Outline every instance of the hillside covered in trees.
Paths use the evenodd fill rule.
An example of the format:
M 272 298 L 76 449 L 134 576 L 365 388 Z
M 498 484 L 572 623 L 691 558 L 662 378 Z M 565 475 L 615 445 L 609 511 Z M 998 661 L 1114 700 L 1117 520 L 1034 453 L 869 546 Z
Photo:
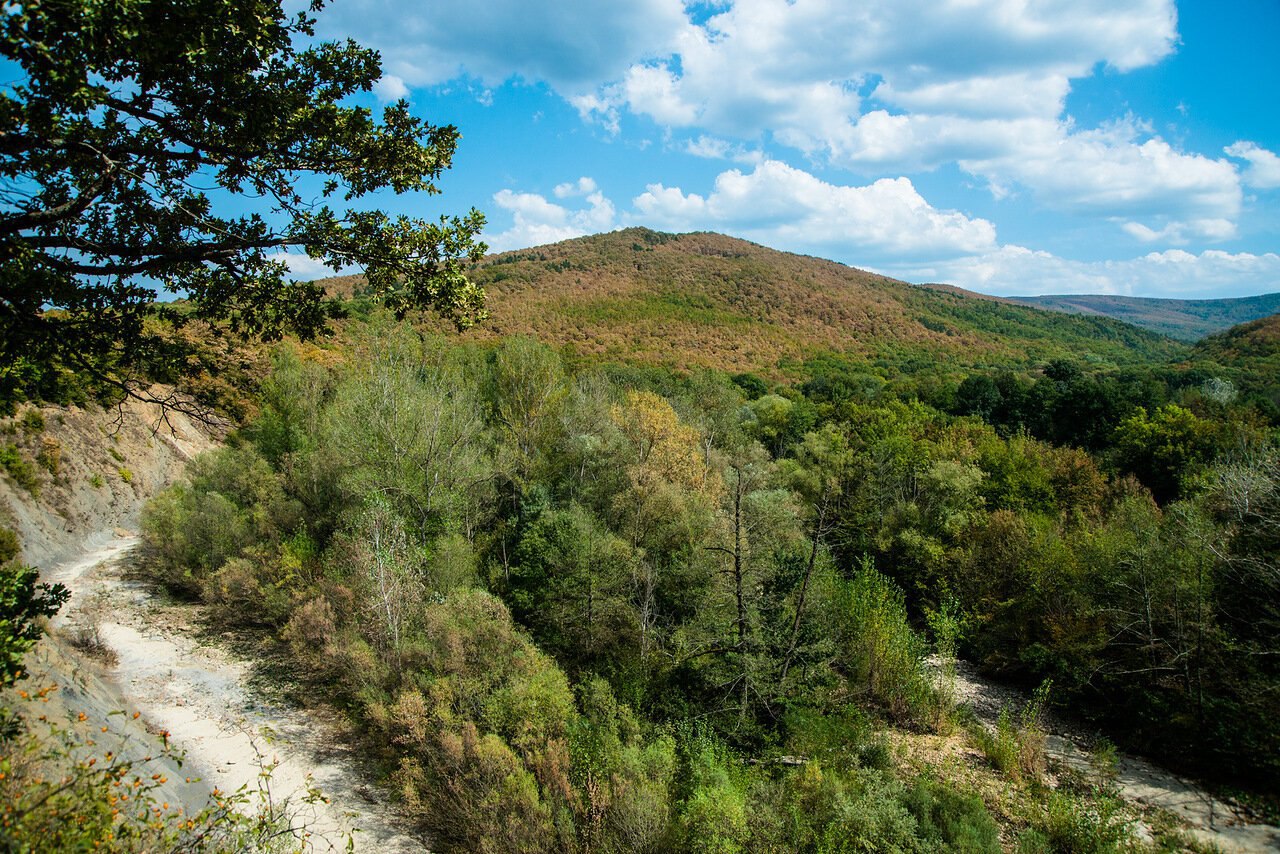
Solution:
M 1100 368 L 1059 358 L 1038 366 L 969 370 L 957 381 L 927 385 L 842 355 L 811 359 L 804 382 L 776 386 L 755 373 L 671 369 L 591 357 L 518 335 L 467 343 L 413 330 L 374 313 L 325 349 L 279 346 L 261 391 L 260 414 L 224 449 L 196 461 L 186 482 L 152 503 L 144 518 L 146 573 L 175 592 L 207 603 L 218 624 L 271 639 L 301 680 L 300 694 L 330 696 L 360 725 L 408 808 L 445 851 L 1141 850 L 1122 811 L 1091 783 L 1044 787 L 1035 707 L 1010 717 L 997 735 L 966 726 L 924 662 L 928 651 L 956 652 L 1004 679 L 1039 688 L 1040 702 L 1080 715 L 1118 743 L 1193 772 L 1273 794 L 1280 763 L 1276 718 L 1276 532 L 1280 480 L 1273 415 L 1226 380 L 1172 364 Z M 1007 788 L 970 787 L 951 772 L 920 772 L 890 749 L 892 731 L 958 733 L 985 755 Z
M 1186 351 L 1183 344 L 1105 317 L 1065 317 L 1008 303 L 926 289 L 826 260 L 776 251 L 750 242 L 713 233 L 671 234 L 633 228 L 484 257 L 469 273 L 487 292 L 488 321 L 470 334 L 483 341 L 511 334 L 533 335 L 554 346 L 569 344 L 581 355 L 685 369 L 705 366 L 730 371 L 758 371 L 777 378 L 803 376 L 795 366 L 817 355 L 831 353 L 898 371 L 916 365 L 1038 364 L 1067 354 L 1093 364 L 1120 365 L 1168 358 Z M 349 296 L 363 294 L 365 286 L 360 276 L 323 281 L 331 291 Z
M 1075 314 L 1109 316 L 1180 340 L 1193 342 L 1210 335 L 1280 312 L 1280 292 L 1256 296 L 1220 299 L 1185 300 L 1101 295 L 1079 295 L 1016 297 L 1013 301 L 1039 308 Z

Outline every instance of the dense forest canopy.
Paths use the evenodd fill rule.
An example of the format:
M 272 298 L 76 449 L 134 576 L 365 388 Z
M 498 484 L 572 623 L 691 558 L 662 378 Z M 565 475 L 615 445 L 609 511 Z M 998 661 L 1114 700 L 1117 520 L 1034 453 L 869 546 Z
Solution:
M 1275 701 L 1280 463 L 1269 418 L 1224 380 L 1191 383 L 1176 369 L 1125 377 L 1057 361 L 1034 373 L 974 374 L 932 400 L 894 391 L 911 385 L 842 381 L 836 359 L 798 388 L 707 370 L 682 373 L 566 356 L 526 336 L 481 347 L 415 333 L 374 314 L 338 352 L 277 348 L 257 420 L 146 511 L 145 565 L 155 579 L 209 604 L 218 621 L 274 636 L 308 683 L 337 698 L 382 747 L 404 800 L 447 850 L 841 850 L 854 839 L 879 850 L 996 850 L 995 827 L 983 804 L 941 780 L 895 773 L 878 727 L 946 731 L 954 712 L 923 662 L 930 649 L 954 650 L 1004 678 L 1042 687 L 1045 700 L 1094 722 L 1119 742 L 1189 769 L 1268 789 L 1280 773 Z M 1060 850 L 1062 828 L 1043 818 L 1023 826 L 1025 850 Z M 1117 830 L 1093 812 L 1077 832 L 1099 851 Z

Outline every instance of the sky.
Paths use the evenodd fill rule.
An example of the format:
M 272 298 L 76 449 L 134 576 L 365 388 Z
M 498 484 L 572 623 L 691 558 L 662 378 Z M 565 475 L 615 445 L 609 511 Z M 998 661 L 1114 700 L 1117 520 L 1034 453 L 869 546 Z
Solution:
M 917 283 L 944 282 L 992 294 L 1095 293 L 1186 298 L 1239 296 L 1280 291 L 1280 4 L 1275 0 L 856 0 L 482 0 L 431 4 L 416 0 L 333 0 L 317 17 L 323 38 L 353 38 L 382 52 L 383 74 L 374 95 L 385 102 L 405 98 L 423 118 L 458 127 L 463 137 L 439 197 L 394 199 L 395 209 L 427 217 L 477 207 L 489 217 L 484 240 L 496 252 L 636 225 L 672 232 L 714 230 L 787 251 L 819 256 Z

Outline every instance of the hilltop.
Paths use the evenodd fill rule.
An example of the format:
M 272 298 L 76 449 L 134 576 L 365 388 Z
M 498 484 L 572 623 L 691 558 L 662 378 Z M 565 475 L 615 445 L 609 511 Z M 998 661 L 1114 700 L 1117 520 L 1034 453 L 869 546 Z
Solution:
M 1228 329 L 1234 325 L 1259 319 L 1280 312 L 1280 292 L 1258 296 L 1224 299 L 1188 300 L 1130 297 L 1106 295 L 1061 295 L 1009 298 L 1014 302 L 1048 310 L 1080 315 L 1111 317 L 1182 340 L 1191 342 Z
M 514 333 L 531 334 L 548 343 L 570 346 L 581 354 L 685 369 L 696 366 L 781 375 L 792 365 L 829 353 L 891 369 L 941 363 L 956 367 L 1014 363 L 1032 365 L 1063 356 L 1099 364 L 1125 364 L 1176 357 L 1184 352 L 1182 344 L 1105 317 L 1064 316 L 961 292 L 929 289 L 830 261 L 783 252 L 715 233 L 668 234 L 634 228 L 485 257 L 469 274 L 487 291 L 490 320 L 467 335 L 483 341 Z M 336 294 L 360 295 L 360 277 L 345 277 L 324 282 Z

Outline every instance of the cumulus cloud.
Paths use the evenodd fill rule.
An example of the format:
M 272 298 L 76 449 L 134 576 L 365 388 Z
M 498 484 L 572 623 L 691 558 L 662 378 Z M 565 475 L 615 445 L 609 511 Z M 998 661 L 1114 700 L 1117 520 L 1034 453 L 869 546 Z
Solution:
M 548 83 L 567 94 L 588 92 L 604 81 L 620 79 L 631 65 L 650 57 L 669 55 L 676 34 L 688 24 L 681 0 L 631 0 L 625 3 L 598 4 L 571 0 L 490 0 L 477 4 L 457 3 L 429 4 L 408 0 L 345 0 L 328 8 L 318 19 L 321 36 L 353 39 L 382 51 L 385 68 L 410 86 L 434 84 L 462 76 L 478 78 L 488 85 L 497 85 L 514 77 Z
M 1122 71 L 1150 64 L 1171 53 L 1176 43 L 1176 12 L 1171 0 L 1096 1 L 1077 3 L 1011 3 L 1004 0 L 898 0 L 852 4 L 844 0 L 740 0 L 699 26 L 688 26 L 679 33 L 674 50 L 680 72 L 661 66 L 661 84 L 621 90 L 632 110 L 673 125 L 694 123 L 711 131 L 731 134 L 770 128 L 822 140 L 860 114 L 860 90 L 878 79 L 871 96 L 890 106 L 933 114 L 976 116 L 1058 116 L 1073 77 L 1089 75 L 1100 62 Z M 655 68 L 633 68 L 646 82 L 654 83 Z
M 554 188 L 553 193 L 556 197 L 561 199 L 579 196 L 586 196 L 596 192 L 598 188 L 596 182 L 591 177 L 583 176 L 575 182 L 567 182 L 559 184 Z
M 374 86 L 374 92 L 380 101 L 387 102 L 392 102 L 407 98 L 409 94 L 409 90 L 404 80 L 396 75 L 384 75 Z
M 992 252 L 933 265 L 891 267 L 884 272 L 915 282 L 946 282 L 983 293 L 1013 295 L 1106 293 L 1132 296 L 1213 298 L 1274 292 L 1280 277 L 1280 254 L 1229 253 L 1212 249 L 1197 254 L 1178 249 L 1155 252 L 1127 260 L 1087 262 L 1070 260 L 1020 246 L 1006 245 Z
M 961 167 L 996 183 L 1010 178 L 1030 188 L 1040 202 L 1049 207 L 1120 217 L 1162 217 L 1207 223 L 1232 219 L 1238 215 L 1243 197 L 1238 174 L 1230 161 L 1181 152 L 1159 137 L 1150 136 L 1144 127 L 1129 118 L 1097 129 L 1072 133 L 1056 123 L 1028 127 L 1015 143 L 990 156 L 960 159 Z M 1221 229 L 1215 225 L 1211 230 L 1221 237 Z
M 548 243 L 634 224 L 675 231 L 720 230 L 783 249 L 820 251 L 832 257 L 883 258 L 948 258 L 963 254 L 993 251 L 997 247 L 995 228 L 989 221 L 930 206 L 907 178 L 883 179 L 862 187 L 830 184 L 807 172 L 774 160 L 763 160 L 747 173 L 737 168 L 720 173 L 707 195 L 654 183 L 633 199 L 631 209 L 620 214 L 589 176 L 555 186 L 553 195 L 564 203 L 556 203 L 539 194 L 504 190 L 494 195 L 494 203 L 512 216 L 512 227 L 497 235 L 485 239 L 497 251 Z
M 1223 149 L 1229 156 L 1245 160 L 1249 165 L 1244 174 L 1243 179 L 1249 186 L 1261 189 L 1272 189 L 1280 187 L 1280 156 L 1249 141 L 1239 141 Z
M 723 156 L 728 144 L 709 140 L 769 138 L 829 163 L 866 174 L 902 174 L 957 163 L 1001 196 L 1025 189 L 1046 206 L 1135 222 L 1152 235 L 1179 223 L 1169 234 L 1182 239 L 1197 233 L 1219 239 L 1227 232 L 1219 225 L 1238 216 L 1241 199 L 1240 177 L 1231 162 L 1180 151 L 1132 117 L 1093 129 L 1078 129 L 1064 112 L 1072 78 L 1092 75 L 1099 64 L 1126 71 L 1167 57 L 1177 44 L 1176 11 L 1171 0 L 1096 1 L 1083 3 L 1010 3 L 1005 0 L 901 0 L 853 4 L 840 0 L 739 0 L 698 25 L 689 24 L 678 32 L 671 56 L 632 65 L 625 75 L 577 101 L 581 112 L 616 130 L 623 111 L 643 115 L 668 128 L 702 131 L 689 148 L 694 153 Z M 1264 150 L 1239 148 L 1261 185 L 1268 181 Z
M 288 267 L 290 278 L 299 281 L 310 281 L 327 277 L 354 272 L 358 269 L 353 266 L 345 267 L 336 272 L 321 261 L 302 253 L 281 251 L 268 256 L 269 260 L 283 263 Z
M 656 227 L 677 230 L 705 229 L 724 230 L 779 247 L 820 249 L 862 249 L 880 257 L 893 256 L 936 257 L 989 250 L 995 248 L 995 228 L 989 221 L 931 207 L 907 178 L 882 179 L 865 186 L 835 185 L 779 161 L 765 160 L 748 173 L 735 169 L 720 173 L 706 197 L 656 183 L 633 200 L 634 220 Z
M 616 225 L 616 214 L 614 206 L 595 186 L 595 182 L 590 177 L 582 177 L 575 183 L 560 184 L 556 189 L 558 198 L 565 198 L 585 196 L 586 207 L 573 208 L 548 201 L 544 196 L 532 193 L 519 193 L 504 189 L 493 196 L 496 205 L 512 215 L 513 224 L 509 229 L 494 235 L 485 235 L 485 240 L 493 251 L 499 252 L 513 249 L 546 244 L 613 229 Z
M 321 15 L 321 25 L 379 47 L 388 66 L 378 94 L 389 99 L 414 86 L 465 76 L 492 85 L 514 78 L 549 83 L 587 119 L 618 135 L 627 112 L 690 135 L 689 153 L 733 159 L 770 140 L 867 176 L 900 175 L 957 162 L 1000 197 L 1026 189 L 1043 205 L 1113 218 L 1140 240 L 1167 233 L 1171 240 L 1226 232 L 1217 225 L 1239 216 L 1241 178 L 1232 162 L 1179 151 L 1133 119 L 1094 129 L 1078 129 L 1064 113 L 1072 79 L 1093 75 L 1100 64 L 1122 72 L 1152 64 L 1171 54 L 1178 42 L 1175 0 L 1079 0 L 1071 3 L 998 0 L 759 0 L 687 4 L 679 0 L 642 0 L 602 5 L 570 0 L 497 0 L 477 6 L 426 7 L 397 0 L 349 0 Z M 1249 163 L 1245 178 L 1257 187 L 1280 187 L 1280 157 L 1242 141 L 1226 152 Z
M 704 134 L 693 140 L 686 140 L 682 146 L 685 153 L 705 159 L 727 160 L 747 164 L 758 164 L 767 159 L 762 151 Z
M 1184 245 L 1195 239 L 1214 241 L 1228 240 L 1236 236 L 1237 230 L 1234 222 L 1224 219 L 1203 219 L 1186 222 L 1174 221 L 1165 223 L 1158 230 L 1138 222 L 1125 222 L 1122 227 L 1125 231 L 1140 241 L 1148 243 L 1161 243 L 1179 245 Z

